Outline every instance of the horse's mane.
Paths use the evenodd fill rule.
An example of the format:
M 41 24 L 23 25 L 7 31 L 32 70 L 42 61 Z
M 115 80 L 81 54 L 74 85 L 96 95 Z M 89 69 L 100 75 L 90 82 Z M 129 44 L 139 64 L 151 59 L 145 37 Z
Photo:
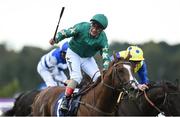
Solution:
M 171 88 L 178 91 L 179 89 L 178 85 L 176 83 L 168 81 L 165 81 L 166 86 L 169 88 Z
M 159 80 L 161 81 L 158 81 L 154 82 L 156 81 L 151 81 L 148 85 L 150 89 L 158 87 L 163 87 L 167 89 L 170 89 L 178 91 L 179 89 L 178 85 L 175 83 L 171 81 L 165 80 Z

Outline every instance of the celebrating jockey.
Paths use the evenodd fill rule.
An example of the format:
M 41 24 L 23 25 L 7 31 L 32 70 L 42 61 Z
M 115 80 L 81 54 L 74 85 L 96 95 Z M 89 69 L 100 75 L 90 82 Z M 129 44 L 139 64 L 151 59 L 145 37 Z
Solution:
M 67 69 L 67 64 L 65 58 L 66 53 L 68 48 L 68 43 L 70 40 L 69 38 L 64 40 L 59 43 L 60 44 L 59 47 L 52 50 L 48 53 L 41 57 L 41 59 L 38 64 L 37 69 L 37 70 L 41 77 L 44 81 L 46 84 L 46 86 L 64 86 L 64 84 L 67 80 L 67 76 L 65 75 L 63 70 Z
M 97 81 L 96 80 L 100 75 L 99 69 L 97 64 L 93 56 L 98 52 L 102 55 L 103 61 L 103 69 L 107 69 L 110 61 L 108 53 L 109 50 L 108 45 L 108 40 L 104 31 L 108 25 L 108 21 L 107 17 L 103 14 L 97 14 L 92 17 L 90 24 L 89 22 L 83 22 L 79 23 L 68 29 L 67 30 L 65 29 L 58 33 L 55 40 L 51 39 L 49 44 L 54 45 L 52 44 L 57 43 L 65 38 L 72 37 L 71 41 L 69 43 L 69 47 L 67 51 L 66 58 L 70 75 L 70 80 L 66 88 L 65 92 L 65 96 L 62 101 L 61 107 L 60 107 L 63 112 L 67 112 L 68 110 L 68 104 L 71 97 L 71 95 L 76 87 L 81 81 L 83 77 L 82 76 L 81 69 L 92 78 L 93 78 L 93 81 Z
M 149 87 L 145 84 L 148 84 L 149 82 L 149 80 L 147 74 L 147 68 L 146 64 L 144 60 L 143 52 L 141 48 L 137 46 L 130 46 L 126 49 L 128 50 L 124 50 L 116 53 L 116 57 L 118 58 L 122 58 L 127 59 L 125 58 L 129 56 L 127 55 L 130 55 L 129 62 L 131 62 L 133 67 L 133 71 L 134 73 L 138 73 L 138 76 L 140 77 L 140 81 L 139 84 L 135 78 L 137 85 L 138 86 L 134 86 L 134 88 L 138 88 L 139 90 L 143 91 Z M 111 60 L 115 59 L 113 58 L 115 57 L 111 56 Z

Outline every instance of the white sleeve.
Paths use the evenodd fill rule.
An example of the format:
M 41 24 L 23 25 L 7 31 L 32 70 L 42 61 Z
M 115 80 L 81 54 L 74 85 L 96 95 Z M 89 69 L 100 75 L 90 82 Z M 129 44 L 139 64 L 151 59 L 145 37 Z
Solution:
M 137 87 L 139 83 L 136 79 L 137 78 L 133 78 L 133 81 L 135 81 L 131 84 L 134 89 L 135 89 L 139 88 Z
M 65 69 L 67 69 L 67 64 L 65 64 L 59 63 L 58 66 L 58 68 Z
M 65 43 L 68 41 L 68 42 L 72 39 L 70 38 L 66 38 L 68 39 L 63 39 L 63 40 L 59 42 L 59 48 L 62 49 L 62 47 L 64 44 Z
M 49 63 L 53 66 L 55 66 L 57 64 L 57 60 L 56 57 L 52 56 L 49 58 Z

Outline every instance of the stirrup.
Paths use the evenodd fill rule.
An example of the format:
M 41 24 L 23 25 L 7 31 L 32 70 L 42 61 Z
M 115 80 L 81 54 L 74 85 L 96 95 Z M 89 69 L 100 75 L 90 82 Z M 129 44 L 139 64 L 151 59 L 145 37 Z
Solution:
M 61 112 L 66 113 L 68 112 L 68 107 L 67 107 L 63 105 L 60 107 Z
M 68 97 L 63 97 L 62 104 L 61 102 L 60 110 L 64 113 L 68 112 L 69 108 L 68 107 L 69 101 Z

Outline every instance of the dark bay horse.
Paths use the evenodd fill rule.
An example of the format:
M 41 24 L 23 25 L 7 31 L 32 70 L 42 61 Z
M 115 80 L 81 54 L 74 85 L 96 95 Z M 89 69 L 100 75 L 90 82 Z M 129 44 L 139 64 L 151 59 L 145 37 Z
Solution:
M 122 116 L 145 116 L 156 116 L 160 113 L 164 113 L 165 116 L 180 116 L 180 91 L 177 85 L 176 85 L 169 81 L 160 81 L 162 82 L 151 83 L 149 87 L 149 89 L 144 92 L 141 92 L 133 98 L 130 98 L 128 95 L 124 95 L 118 104 L 118 111 L 117 115 Z M 137 94 L 138 92 L 134 93 Z
M 16 99 L 13 107 L 9 110 L 2 115 L 4 116 L 29 116 L 31 113 L 31 109 L 32 111 L 31 106 L 32 104 L 36 95 L 41 91 L 35 89 L 25 92 L 21 93 Z
M 92 115 L 90 116 L 97 115 L 95 116 L 104 115 L 113 115 L 116 107 L 117 101 L 119 94 L 122 90 L 125 85 L 129 84 L 130 78 L 132 75 L 131 65 L 129 62 L 116 60 L 110 63 L 109 68 L 98 80 L 95 84 L 91 84 L 82 91 L 84 93 L 80 93 L 81 97 L 80 101 L 75 102 L 79 104 L 79 106 L 76 115 L 81 116 L 87 116 Z M 57 87 L 50 87 L 40 92 L 36 97 L 34 102 L 32 106 L 32 115 L 35 116 L 56 116 L 54 113 L 54 106 L 59 95 L 63 92 L 64 92 L 65 88 Z

